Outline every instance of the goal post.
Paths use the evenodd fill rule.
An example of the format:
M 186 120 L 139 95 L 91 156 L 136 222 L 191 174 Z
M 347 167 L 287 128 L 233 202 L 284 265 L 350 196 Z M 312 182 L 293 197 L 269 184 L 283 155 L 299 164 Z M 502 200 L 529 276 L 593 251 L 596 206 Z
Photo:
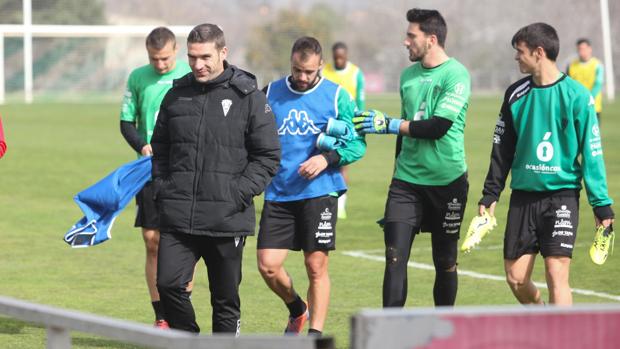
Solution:
M 158 25 L 32 25 L 27 23 L 23 25 L 0 25 L 0 104 L 4 103 L 8 92 L 7 81 L 16 81 L 23 74 L 24 101 L 31 104 L 35 94 L 58 96 L 63 93 L 85 93 L 98 94 L 102 92 L 113 92 L 117 94 L 122 91 L 122 86 L 130 68 L 130 62 L 134 61 L 133 68 L 146 63 L 144 45 L 144 38 Z M 14 54 L 9 51 L 8 39 L 23 38 L 23 50 Z M 186 37 L 194 26 L 167 26 L 179 38 Z M 105 65 L 94 67 L 95 71 L 91 71 L 85 65 L 89 64 L 88 58 L 95 55 L 94 49 L 98 51 L 98 59 L 105 60 Z M 84 80 L 72 90 L 62 91 L 68 85 L 77 77 Z M 47 77 L 66 81 L 55 85 Z M 11 64 L 13 74 L 7 70 L 7 64 Z M 179 55 L 183 52 L 183 45 L 179 45 Z M 89 39 L 93 42 L 88 46 L 85 42 Z M 52 46 L 61 43 L 57 49 Z M 15 56 L 23 55 L 22 60 Z M 23 61 L 23 65 L 19 66 L 19 61 Z M 65 72 L 53 70 L 65 69 Z M 88 78 L 87 73 L 93 74 Z M 114 60 L 119 61 L 115 65 Z M 14 46 L 19 43 L 13 42 Z

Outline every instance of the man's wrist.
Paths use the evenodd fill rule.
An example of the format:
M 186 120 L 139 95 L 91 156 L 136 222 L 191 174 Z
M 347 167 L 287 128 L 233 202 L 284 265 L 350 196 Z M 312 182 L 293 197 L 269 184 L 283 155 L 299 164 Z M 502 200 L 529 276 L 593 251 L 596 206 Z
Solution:
M 340 161 L 340 156 L 336 150 L 332 150 L 327 152 L 322 152 L 321 154 L 325 159 L 327 161 L 328 167 L 333 167 L 338 165 Z
M 488 208 L 489 207 L 490 207 L 493 202 L 497 202 L 498 200 L 499 199 L 490 195 L 484 195 L 477 204 L 482 205 Z
M 402 124 L 403 120 L 401 119 L 388 119 L 389 121 L 387 127 L 387 133 L 399 135 L 397 134 L 400 134 L 400 125 Z
M 614 218 L 614 213 L 611 207 L 611 205 L 605 205 L 607 206 L 603 206 L 593 207 L 594 214 L 599 220 L 612 219 Z

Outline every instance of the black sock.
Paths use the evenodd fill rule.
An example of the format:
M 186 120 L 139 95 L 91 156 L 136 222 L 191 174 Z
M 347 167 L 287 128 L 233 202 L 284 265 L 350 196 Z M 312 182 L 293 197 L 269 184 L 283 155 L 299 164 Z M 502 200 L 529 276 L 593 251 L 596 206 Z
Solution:
M 286 303 L 286 305 L 289 311 L 291 317 L 296 318 L 302 315 L 306 310 L 306 305 L 298 294 L 296 297 L 291 303 Z
M 436 271 L 436 276 L 433 293 L 435 305 L 438 306 L 453 306 L 455 302 L 457 292 L 458 284 L 458 276 L 456 270 L 452 271 Z
M 156 321 L 165 319 L 164 314 L 163 306 L 161 303 L 161 301 L 153 301 L 152 304 L 153 309 L 155 313 Z
M 308 331 L 308 334 L 311 335 L 315 335 L 320 337 L 322 335 L 322 331 L 317 330 L 312 328 L 311 327 Z

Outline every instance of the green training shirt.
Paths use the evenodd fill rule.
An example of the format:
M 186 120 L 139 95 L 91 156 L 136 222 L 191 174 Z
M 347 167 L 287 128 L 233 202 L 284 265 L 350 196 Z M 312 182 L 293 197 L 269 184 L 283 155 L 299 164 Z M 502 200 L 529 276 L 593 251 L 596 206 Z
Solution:
M 349 128 L 355 135 L 353 139 L 347 142 L 345 147 L 336 149 L 336 151 L 340 157 L 339 166 L 342 166 L 350 164 L 362 158 L 366 150 L 366 144 L 364 136 L 358 134 L 355 130 L 352 119 L 356 110 L 356 103 L 348 92 L 344 88 L 340 88 L 337 93 L 336 106 L 338 112 L 337 119 L 341 120 L 347 123 Z
M 464 137 L 465 123 L 471 88 L 470 77 L 465 67 L 452 57 L 442 64 L 436 67 L 428 69 L 423 67 L 421 63 L 417 63 L 407 68 L 402 72 L 400 81 L 401 110 L 403 119 L 411 121 L 425 120 L 434 117 L 441 117 L 452 121 L 452 125 L 445 135 L 438 139 L 422 139 L 403 136 L 401 150 L 397 157 L 394 178 L 411 183 L 423 185 L 447 185 L 465 173 L 467 169 L 465 160 Z
M 567 189 L 580 189 L 582 177 L 585 183 L 589 203 L 594 207 L 609 206 L 612 202 L 608 195 L 605 166 L 603 156 L 601 137 L 595 110 L 595 102 L 589 91 L 579 83 L 564 74 L 552 85 L 536 86 L 529 76 L 514 84 L 507 90 L 494 133 L 490 167 L 485 183 L 483 202 L 488 203 L 498 200 L 505 183 L 509 170 L 512 174 L 511 189 L 535 192 L 543 192 Z
M 128 79 L 126 91 L 123 99 L 120 117 L 121 121 L 135 122 L 139 135 L 149 144 L 153 133 L 153 132 L 162 100 L 172 85 L 173 80 L 181 77 L 192 71 L 187 63 L 178 60 L 174 69 L 167 73 L 162 75 L 158 74 L 150 64 L 137 68 L 131 72 Z

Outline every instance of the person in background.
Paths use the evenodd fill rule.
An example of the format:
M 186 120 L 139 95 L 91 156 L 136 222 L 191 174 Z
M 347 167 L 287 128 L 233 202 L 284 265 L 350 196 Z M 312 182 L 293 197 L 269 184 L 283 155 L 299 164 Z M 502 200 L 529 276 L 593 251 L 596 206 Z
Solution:
M 343 87 L 355 101 L 357 110 L 365 110 L 365 94 L 364 90 L 365 86 L 364 74 L 360 68 L 348 60 L 348 46 L 343 42 L 336 42 L 332 47 L 332 52 L 333 64 L 326 63 L 322 71 L 323 77 Z M 346 209 L 347 194 L 345 193 L 338 198 L 338 218 L 343 219 L 347 218 Z M 349 185 L 348 166 L 341 166 L 341 173 L 347 185 Z
M 582 38 L 576 42 L 578 57 L 571 62 L 567 68 L 566 74 L 586 87 L 594 98 L 596 114 L 600 127 L 602 107 L 602 88 L 604 80 L 604 69 L 602 64 L 597 58 L 593 57 L 591 44 L 588 39 Z
M 157 27 L 146 37 L 146 49 L 150 63 L 132 71 L 129 76 L 120 114 L 120 125 L 121 133 L 133 150 L 141 156 L 154 155 L 150 143 L 162 100 L 173 84 L 173 80 L 182 77 L 191 71 L 187 63 L 176 61 L 177 48 L 175 35 L 166 27 Z M 136 196 L 137 210 L 135 227 L 141 227 L 146 251 L 146 258 L 145 269 L 146 281 L 155 315 L 155 326 L 161 328 L 168 328 L 168 324 L 165 320 L 165 312 L 161 304 L 156 285 L 158 247 L 160 238 L 159 225 L 159 217 L 153 197 L 152 185 L 150 181 Z

